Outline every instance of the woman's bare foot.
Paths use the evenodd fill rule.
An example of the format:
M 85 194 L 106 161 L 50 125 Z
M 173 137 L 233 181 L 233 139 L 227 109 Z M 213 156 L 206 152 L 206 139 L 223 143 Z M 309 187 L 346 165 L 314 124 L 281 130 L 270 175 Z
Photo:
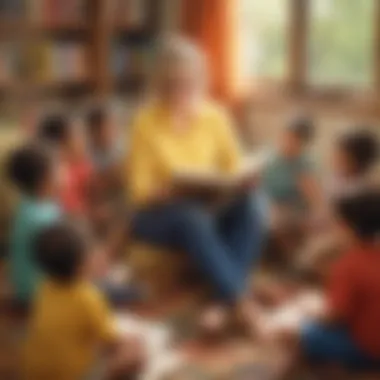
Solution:
M 290 291 L 284 285 L 277 282 L 271 281 L 267 281 L 267 282 L 256 285 L 252 292 L 255 298 L 262 304 L 266 306 L 278 306 L 285 302 L 289 297 Z
M 257 320 L 259 313 L 258 307 L 253 301 L 248 298 L 246 298 L 239 301 L 236 305 L 233 311 L 232 316 L 232 326 L 236 329 L 242 332 L 246 335 L 251 338 L 255 338 L 257 330 Z
M 203 336 L 208 339 L 213 340 L 218 339 L 222 337 L 226 331 L 228 322 L 228 312 L 227 308 L 220 305 L 213 305 L 206 308 L 201 314 L 198 322 L 200 331 Z

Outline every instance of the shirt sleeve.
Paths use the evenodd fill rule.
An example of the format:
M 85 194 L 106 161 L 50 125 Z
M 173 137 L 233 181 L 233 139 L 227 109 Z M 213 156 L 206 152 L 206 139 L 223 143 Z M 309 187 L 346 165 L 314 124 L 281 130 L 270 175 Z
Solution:
M 227 113 L 223 111 L 219 111 L 217 116 L 216 127 L 216 135 L 218 144 L 218 151 L 219 153 L 218 158 L 220 167 L 223 172 L 231 173 L 234 172 L 240 168 L 242 164 L 242 154 L 240 145 L 239 140 L 237 136 L 234 124 L 231 119 Z
M 310 175 L 308 174 L 314 175 L 316 169 L 314 163 L 310 157 L 306 156 L 304 157 L 302 157 L 300 161 L 298 166 L 298 170 L 299 174 L 301 174 Z
M 349 257 L 344 257 L 337 262 L 333 268 L 329 280 L 327 292 L 327 303 L 331 314 L 338 320 L 347 320 L 352 315 L 352 311 L 355 306 L 355 279 L 353 275 L 351 258 Z
M 141 203 L 147 200 L 151 196 L 156 184 L 155 168 L 156 168 L 150 147 L 149 139 L 144 132 L 144 122 L 141 117 L 138 117 L 133 126 L 130 145 L 130 152 L 127 158 L 126 169 L 127 176 L 125 180 L 128 191 L 128 198 L 134 203 Z
M 92 288 L 87 291 L 85 300 L 87 308 L 87 317 L 90 324 L 91 332 L 96 340 L 98 340 L 109 343 L 112 343 L 117 340 L 117 336 L 116 325 L 112 313 L 109 308 L 103 296 L 94 288 L 93 290 Z
M 39 209 L 38 212 L 33 220 L 34 225 L 33 227 L 38 231 L 39 231 L 49 226 L 53 223 L 59 221 L 62 215 L 61 211 L 58 205 L 52 205 L 54 204 L 47 206 L 42 209 Z

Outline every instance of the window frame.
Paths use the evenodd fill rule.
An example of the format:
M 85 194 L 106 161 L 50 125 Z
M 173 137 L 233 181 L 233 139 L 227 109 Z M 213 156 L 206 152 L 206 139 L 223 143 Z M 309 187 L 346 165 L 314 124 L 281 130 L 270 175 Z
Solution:
M 271 83 L 270 90 L 266 91 L 265 84 L 256 92 L 255 96 L 258 102 L 264 104 L 276 102 L 283 105 L 285 96 L 291 100 L 302 100 L 303 104 L 313 107 L 328 107 L 332 109 L 347 110 L 351 112 L 365 114 L 363 115 L 374 114 L 380 117 L 380 1 L 374 0 L 375 4 L 374 21 L 375 25 L 374 38 L 374 45 L 373 80 L 370 87 L 364 90 L 359 90 L 350 86 L 328 86 L 311 84 L 308 78 L 308 64 L 307 60 L 308 52 L 310 17 L 311 17 L 310 2 L 319 0 L 289 0 L 289 6 L 288 55 L 287 59 L 288 63 L 287 75 L 282 82 Z

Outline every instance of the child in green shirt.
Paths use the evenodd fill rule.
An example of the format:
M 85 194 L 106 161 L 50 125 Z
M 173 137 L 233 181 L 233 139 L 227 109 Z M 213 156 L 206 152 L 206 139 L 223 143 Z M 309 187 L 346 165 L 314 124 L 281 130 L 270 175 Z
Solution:
M 17 149 L 10 157 L 7 167 L 8 176 L 21 193 L 20 201 L 13 220 L 10 237 L 10 277 L 16 302 L 27 307 L 33 298 L 39 278 L 39 272 L 33 258 L 32 247 L 35 236 L 44 228 L 59 219 L 61 214 L 59 207 L 55 202 L 55 196 L 59 183 L 54 159 L 44 147 L 30 144 Z

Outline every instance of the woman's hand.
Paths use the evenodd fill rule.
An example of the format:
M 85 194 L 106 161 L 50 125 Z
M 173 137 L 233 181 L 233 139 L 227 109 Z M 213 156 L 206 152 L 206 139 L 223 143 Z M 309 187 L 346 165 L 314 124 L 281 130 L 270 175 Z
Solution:
M 243 178 L 239 186 L 239 189 L 243 192 L 245 193 L 255 188 L 258 184 L 260 180 L 260 175 L 259 177 L 258 173 L 254 173 L 244 177 Z
M 148 202 L 149 204 L 153 205 L 157 204 L 157 205 L 169 202 L 170 201 L 175 197 L 175 192 L 173 187 L 169 185 L 168 186 L 164 186 L 159 188 L 151 197 Z

